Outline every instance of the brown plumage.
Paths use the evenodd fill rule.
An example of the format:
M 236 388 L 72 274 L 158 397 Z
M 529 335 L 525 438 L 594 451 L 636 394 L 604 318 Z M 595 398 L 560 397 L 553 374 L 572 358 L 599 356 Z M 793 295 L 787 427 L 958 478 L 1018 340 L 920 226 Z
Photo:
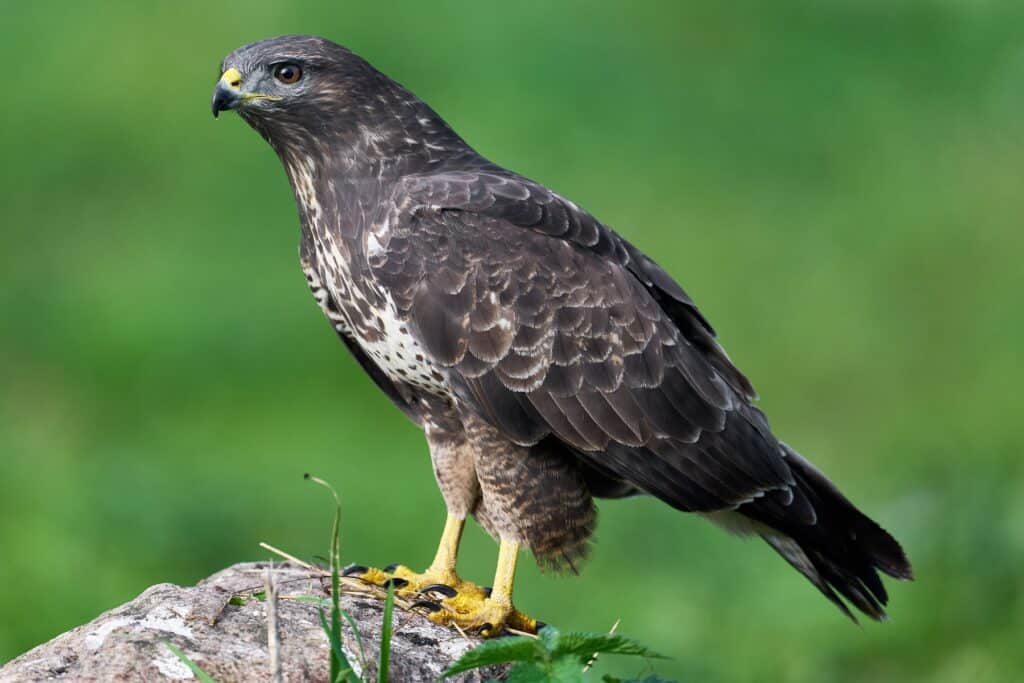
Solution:
M 253 98 L 222 80 L 213 109 L 234 108 L 271 143 L 285 165 L 302 215 L 302 262 L 315 297 L 357 361 L 398 406 L 425 430 L 439 486 L 452 516 L 473 515 L 495 537 L 526 545 L 544 565 L 576 568 L 596 524 L 592 498 L 650 494 L 680 510 L 703 513 L 720 522 L 761 536 L 847 614 L 841 596 L 868 615 L 880 619 L 887 596 L 876 571 L 908 579 L 912 569 L 896 541 L 857 509 L 816 469 L 773 435 L 762 413 L 753 406 L 754 389 L 721 348 L 710 325 L 681 287 L 651 259 L 585 211 L 541 185 L 498 166 L 478 155 L 423 102 L 345 49 L 319 38 L 292 36 L 244 46 L 224 60 L 225 75 L 237 73 Z M 294 85 L 274 80 L 280 64 L 294 65 L 303 75 Z

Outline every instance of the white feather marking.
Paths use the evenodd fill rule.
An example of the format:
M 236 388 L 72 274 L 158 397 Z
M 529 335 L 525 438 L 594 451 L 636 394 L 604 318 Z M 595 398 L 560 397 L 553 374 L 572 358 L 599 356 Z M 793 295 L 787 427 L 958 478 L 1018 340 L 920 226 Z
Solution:
M 375 257 L 383 253 L 385 249 L 374 233 L 370 232 L 367 238 L 367 254 L 371 257 Z

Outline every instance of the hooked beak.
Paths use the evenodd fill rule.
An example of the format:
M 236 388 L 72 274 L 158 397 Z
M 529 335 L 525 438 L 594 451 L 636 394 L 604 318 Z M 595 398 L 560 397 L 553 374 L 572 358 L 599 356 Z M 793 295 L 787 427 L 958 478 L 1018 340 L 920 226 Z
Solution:
M 241 90 L 241 74 L 236 68 L 229 68 L 223 73 L 214 90 L 212 105 L 212 114 L 216 119 L 221 111 L 236 109 L 242 101 L 243 97 Z
M 229 68 L 222 75 L 215 88 L 212 103 L 212 111 L 214 118 L 218 117 L 219 112 L 238 108 L 246 102 L 257 100 L 265 100 L 273 102 L 279 101 L 283 98 L 278 96 L 242 91 L 242 76 L 236 68 Z

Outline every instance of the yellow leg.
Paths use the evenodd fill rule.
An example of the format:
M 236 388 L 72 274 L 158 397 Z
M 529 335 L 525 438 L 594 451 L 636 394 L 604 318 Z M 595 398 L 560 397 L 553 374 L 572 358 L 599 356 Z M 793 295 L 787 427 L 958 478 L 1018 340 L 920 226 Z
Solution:
M 468 624 L 460 623 L 460 626 L 470 626 L 476 628 L 479 635 L 490 637 L 500 634 L 506 627 L 529 633 L 536 633 L 539 624 L 536 620 L 515 609 L 512 602 L 512 596 L 515 574 L 518 558 L 519 544 L 501 539 L 493 587 L 489 597 L 483 603 L 475 614 L 469 615 Z
M 437 582 L 449 584 L 458 581 L 456 573 L 456 562 L 465 520 L 448 514 L 440 542 L 433 561 L 425 574 L 445 579 Z
M 494 582 L 491 595 L 491 599 L 497 603 L 511 605 L 512 594 L 519 547 L 516 543 L 500 541 L 498 558 Z

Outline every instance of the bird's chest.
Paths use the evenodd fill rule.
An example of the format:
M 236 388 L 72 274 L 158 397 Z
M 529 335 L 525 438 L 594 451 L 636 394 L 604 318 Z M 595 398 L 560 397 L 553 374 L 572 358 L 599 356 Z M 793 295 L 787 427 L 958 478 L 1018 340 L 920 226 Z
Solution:
M 369 358 L 397 385 L 413 391 L 425 392 L 439 396 L 450 396 L 450 391 L 441 367 L 431 359 L 416 337 L 411 332 L 407 322 L 400 317 L 396 306 L 386 290 L 373 280 L 369 273 L 354 274 L 347 261 L 318 243 L 314 263 L 303 263 L 311 292 L 324 313 L 336 330 L 355 342 Z

